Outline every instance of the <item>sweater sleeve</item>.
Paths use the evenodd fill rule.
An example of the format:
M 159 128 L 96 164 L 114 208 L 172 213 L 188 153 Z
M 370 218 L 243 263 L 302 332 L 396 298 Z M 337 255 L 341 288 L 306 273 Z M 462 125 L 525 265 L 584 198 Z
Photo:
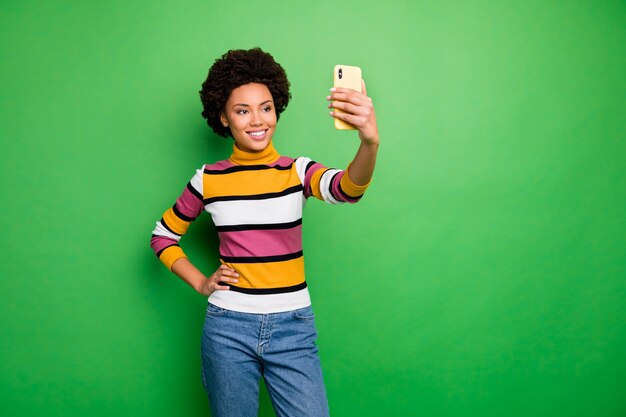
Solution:
M 179 245 L 180 238 L 187 232 L 189 226 L 201 213 L 204 207 L 203 200 L 203 183 L 202 181 L 203 169 L 199 169 L 189 182 L 173 206 L 166 210 L 161 219 L 156 222 L 156 226 L 152 233 L 151 246 L 157 256 L 170 271 L 175 261 L 186 256 Z
M 313 196 L 330 204 L 355 203 L 359 201 L 370 184 L 356 185 L 350 179 L 348 173 L 349 167 L 345 170 L 340 170 L 327 167 L 306 157 L 301 157 L 296 159 L 296 169 L 303 185 L 304 193 L 306 198 Z

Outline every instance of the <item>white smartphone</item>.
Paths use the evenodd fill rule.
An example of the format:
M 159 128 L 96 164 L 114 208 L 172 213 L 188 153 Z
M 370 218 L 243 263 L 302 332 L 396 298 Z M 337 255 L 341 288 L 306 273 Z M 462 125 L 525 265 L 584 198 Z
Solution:
M 334 87 L 340 87 L 352 89 L 359 92 L 362 92 L 361 84 L 362 74 L 361 68 L 356 66 L 340 65 L 335 65 L 333 73 L 334 82 L 333 83 Z M 335 118 L 334 123 L 336 129 L 345 130 L 355 130 L 355 127 L 339 119 Z M 335 108 L 334 111 L 338 113 L 345 113 L 341 110 Z

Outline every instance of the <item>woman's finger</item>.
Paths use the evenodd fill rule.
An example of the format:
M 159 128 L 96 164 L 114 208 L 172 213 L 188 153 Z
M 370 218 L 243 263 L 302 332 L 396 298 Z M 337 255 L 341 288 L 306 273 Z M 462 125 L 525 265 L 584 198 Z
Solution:
M 224 264 L 222 264 L 218 269 L 215 274 L 219 276 L 223 276 L 238 277 L 239 275 L 234 268 Z
M 220 285 L 217 283 L 216 283 L 212 285 L 214 291 L 215 290 L 221 290 L 223 291 L 230 290 L 230 287 L 225 285 Z
M 231 288 L 224 285 L 219 285 L 220 283 L 225 284 L 229 283 L 232 284 L 237 284 L 239 275 L 232 267 L 222 264 L 217 270 L 210 278 L 210 286 L 216 290 L 225 290 Z
M 330 89 L 331 93 L 337 93 L 352 94 L 352 93 L 361 95 L 365 95 L 365 93 L 361 91 L 361 92 L 350 88 L 338 87 L 334 87 Z
M 329 116 L 337 118 L 346 122 L 357 128 L 364 126 L 366 119 L 361 116 L 358 116 L 347 113 L 343 113 L 331 111 Z
M 373 107 L 371 102 L 360 103 L 358 106 L 348 102 L 334 101 L 328 104 L 328 108 L 334 108 L 339 109 L 350 114 L 363 117 L 364 121 L 370 120 L 374 114 Z
M 362 95 L 358 93 L 351 94 L 345 93 L 338 93 L 336 94 L 332 94 L 326 98 L 331 102 L 343 102 L 352 104 L 356 106 L 360 106 L 372 108 L 373 104 L 371 98 Z
M 223 277 L 215 280 L 215 284 L 217 285 L 221 283 L 228 284 L 234 284 L 238 283 L 238 279 L 232 278 L 227 278 Z
M 219 274 L 215 276 L 214 281 L 216 282 L 220 282 L 237 283 L 238 281 L 238 275 L 231 275 Z
M 230 289 L 229 283 L 230 284 L 235 282 L 229 282 L 232 280 L 229 278 L 218 278 L 216 277 L 212 282 L 210 285 L 213 289 L 218 290 L 226 290 Z
M 359 106 L 346 102 L 336 101 L 329 103 L 328 108 L 334 108 L 339 109 L 352 114 L 365 116 L 369 113 L 369 109 L 363 106 Z
M 342 89 L 345 91 L 338 91 L 332 92 L 328 97 L 327 95 L 327 100 L 337 100 L 342 101 L 351 102 L 355 104 L 364 103 L 371 103 L 372 99 L 367 96 L 350 89 Z
M 222 276 L 235 277 L 235 278 L 239 276 L 239 274 L 234 270 L 231 269 L 227 270 L 223 270 L 219 271 L 219 275 Z

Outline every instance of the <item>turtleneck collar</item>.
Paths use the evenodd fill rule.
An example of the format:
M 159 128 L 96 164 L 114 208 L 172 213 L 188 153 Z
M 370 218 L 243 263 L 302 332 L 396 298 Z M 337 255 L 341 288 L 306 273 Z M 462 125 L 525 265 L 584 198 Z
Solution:
M 267 147 L 263 150 L 259 152 L 251 152 L 242 150 L 233 143 L 233 152 L 229 159 L 233 163 L 237 165 L 265 165 L 270 164 L 278 160 L 280 156 L 274 147 L 271 140 Z

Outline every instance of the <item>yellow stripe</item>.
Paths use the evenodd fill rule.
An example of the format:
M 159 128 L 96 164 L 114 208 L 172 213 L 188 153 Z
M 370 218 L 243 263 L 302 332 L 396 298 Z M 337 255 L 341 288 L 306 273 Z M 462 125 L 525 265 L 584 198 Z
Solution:
M 340 184 L 342 189 L 348 196 L 353 197 L 358 197 L 364 194 L 369 185 L 370 185 L 371 181 L 364 185 L 357 185 L 353 183 L 349 177 L 349 173 L 350 165 L 349 165 L 345 173 L 341 179 Z
M 310 184 L 311 189 L 313 196 L 321 200 L 324 200 L 320 190 L 320 182 L 321 176 L 329 169 L 321 169 L 321 168 L 316 171 L 315 171 L 311 177 Z
M 232 267 L 240 274 L 239 281 L 236 286 L 244 288 L 275 288 L 286 287 L 300 284 L 305 281 L 304 270 L 304 258 L 301 257 L 286 261 L 262 263 L 227 263 L 221 262 Z
M 163 218 L 168 227 L 177 234 L 181 235 L 185 234 L 190 224 L 191 223 L 181 219 L 174 213 L 173 207 L 171 207 L 164 213 Z
M 172 266 L 178 259 L 186 257 L 182 249 L 178 246 L 169 246 L 160 254 L 159 258 L 167 268 L 171 271 Z
M 250 195 L 279 192 L 296 185 L 300 184 L 300 180 L 293 170 L 286 170 L 266 169 L 264 170 L 244 171 L 225 174 L 204 174 L 205 193 L 204 198 L 210 198 L 228 195 Z

